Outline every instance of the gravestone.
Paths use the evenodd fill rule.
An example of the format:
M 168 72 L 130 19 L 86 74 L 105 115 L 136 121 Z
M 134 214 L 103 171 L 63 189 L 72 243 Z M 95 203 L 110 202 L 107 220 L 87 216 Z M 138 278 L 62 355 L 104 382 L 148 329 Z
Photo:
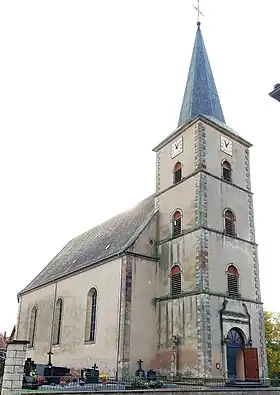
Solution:
M 70 369 L 65 367 L 53 366 L 48 366 L 44 368 L 44 376 L 48 384 L 59 384 L 62 377 L 66 377 L 65 376 L 70 374 Z
M 150 371 L 147 371 L 147 380 L 150 381 L 155 381 L 156 379 L 156 371 L 152 370 L 148 370 Z
M 98 383 L 99 381 L 99 370 L 97 365 L 95 363 L 91 369 L 86 369 L 85 374 L 87 384 L 88 383 Z
M 135 373 L 135 376 L 143 378 L 145 378 L 145 372 L 143 368 L 142 367 L 143 362 L 140 357 L 140 361 L 139 359 L 138 364 L 139 366 Z
M 25 362 L 24 368 L 24 372 L 25 376 L 30 376 L 31 371 L 37 370 L 36 369 L 36 365 L 32 359 L 31 358 L 27 358 Z

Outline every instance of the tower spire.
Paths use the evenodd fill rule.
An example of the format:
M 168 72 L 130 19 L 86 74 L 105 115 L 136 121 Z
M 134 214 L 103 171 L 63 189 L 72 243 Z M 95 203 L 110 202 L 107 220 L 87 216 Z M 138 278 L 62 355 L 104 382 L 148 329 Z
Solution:
M 198 6 L 194 8 L 198 11 L 197 30 L 188 77 L 183 99 L 179 120 L 178 127 L 185 123 L 191 118 L 200 115 L 204 115 L 213 117 L 217 120 L 225 123 L 224 117 L 214 79 L 207 53 L 201 32 L 199 16 L 201 15 L 199 7 L 199 0 L 198 1 Z

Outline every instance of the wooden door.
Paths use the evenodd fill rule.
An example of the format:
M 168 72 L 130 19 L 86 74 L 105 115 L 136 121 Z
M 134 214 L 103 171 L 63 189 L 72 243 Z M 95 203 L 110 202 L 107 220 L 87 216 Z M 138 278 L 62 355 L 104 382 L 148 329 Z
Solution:
M 245 348 L 244 351 L 244 359 L 245 375 L 245 379 L 248 381 L 258 381 L 259 379 L 259 374 L 258 355 L 257 348 Z

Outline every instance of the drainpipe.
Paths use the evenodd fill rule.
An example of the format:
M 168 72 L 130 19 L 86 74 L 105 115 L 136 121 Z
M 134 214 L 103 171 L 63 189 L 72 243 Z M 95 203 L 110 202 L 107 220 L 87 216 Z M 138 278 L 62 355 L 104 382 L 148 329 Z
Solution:
M 116 358 L 117 362 L 116 371 L 116 378 L 118 381 L 119 375 L 119 370 L 120 346 L 120 339 L 121 321 L 121 311 L 122 293 L 122 257 L 120 257 L 120 285 L 119 300 L 118 319 L 118 324 L 117 343 L 117 353 Z

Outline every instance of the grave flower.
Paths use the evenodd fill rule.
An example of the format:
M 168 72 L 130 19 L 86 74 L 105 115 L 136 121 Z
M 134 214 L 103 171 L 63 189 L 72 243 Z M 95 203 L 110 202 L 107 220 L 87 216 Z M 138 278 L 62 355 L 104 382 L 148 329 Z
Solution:
M 109 375 L 106 373 L 102 373 L 100 376 L 100 378 L 103 384 L 106 384 L 109 379 Z

